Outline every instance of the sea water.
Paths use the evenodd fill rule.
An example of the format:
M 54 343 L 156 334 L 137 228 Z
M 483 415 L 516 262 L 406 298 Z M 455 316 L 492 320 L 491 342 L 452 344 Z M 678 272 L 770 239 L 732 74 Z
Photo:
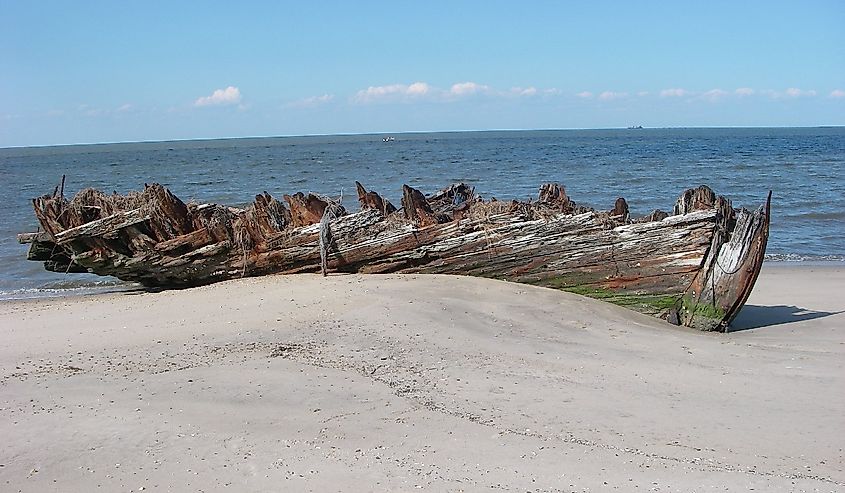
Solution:
M 768 260 L 845 261 L 845 127 L 825 128 L 655 129 L 511 131 L 399 134 L 386 143 L 383 135 L 361 135 L 255 138 L 87 145 L 0 149 L 0 299 L 84 293 L 126 286 L 115 279 L 76 274 L 60 274 L 44 271 L 41 263 L 25 261 L 27 246 L 17 244 L 15 234 L 38 229 L 30 199 L 51 192 L 66 174 L 65 196 L 87 187 L 123 193 L 157 181 L 165 185 L 186 202 L 190 200 L 238 206 L 250 203 L 256 194 L 265 191 L 280 199 L 282 194 L 303 191 L 343 197 L 346 208 L 357 211 L 355 179 L 398 205 L 403 183 L 429 193 L 455 182 L 466 182 L 485 198 L 529 200 L 536 197 L 541 182 L 562 182 L 573 201 L 599 209 L 611 210 L 617 197 L 626 197 L 634 217 L 658 209 L 669 211 L 682 190 L 704 184 L 732 200 L 734 207 L 756 208 L 764 202 L 767 192 L 773 190 L 771 233 L 767 251 Z

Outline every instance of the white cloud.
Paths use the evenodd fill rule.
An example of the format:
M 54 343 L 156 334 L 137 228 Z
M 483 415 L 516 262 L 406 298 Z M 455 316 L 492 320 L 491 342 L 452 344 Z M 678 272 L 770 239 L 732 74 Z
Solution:
M 741 87 L 743 88 L 738 88 L 734 91 L 736 95 L 741 96 L 749 96 L 754 94 L 755 93 L 754 89 L 746 87 Z
M 127 103 L 122 105 L 115 110 L 117 112 L 126 112 L 132 109 L 134 105 Z
M 600 93 L 598 97 L 599 99 L 607 101 L 611 100 L 624 98 L 628 96 L 628 92 L 621 92 L 605 91 Z
M 334 100 L 334 95 L 328 94 L 324 94 L 319 96 L 313 96 L 291 102 L 285 105 L 285 107 L 296 108 L 300 108 L 313 107 L 329 103 Z
M 358 91 L 352 100 L 357 103 L 365 103 L 406 99 L 410 97 L 418 97 L 428 95 L 432 88 L 425 82 L 416 82 L 409 85 L 401 84 L 396 84 L 381 86 L 371 86 L 364 90 Z
M 791 87 L 782 92 L 771 90 L 763 90 L 759 92 L 773 99 L 790 98 L 813 97 L 817 95 L 816 90 L 803 90 L 799 88 Z
M 371 86 L 364 90 L 358 92 L 358 97 L 375 98 L 398 94 L 406 94 L 408 90 L 408 86 L 399 84 L 392 84 L 394 85 L 380 86 Z
M 407 93 L 412 96 L 423 96 L 427 94 L 431 91 L 431 87 L 427 83 L 423 82 L 415 82 L 408 86 Z
M 515 87 L 511 88 L 511 93 L 520 96 L 534 96 L 539 92 L 535 87 L 531 86 L 526 88 L 519 87 Z
M 360 104 L 388 102 L 425 101 L 453 102 L 463 98 L 480 95 L 497 98 L 529 97 L 550 96 L 560 94 L 560 90 L 555 88 L 541 89 L 534 86 L 521 87 L 517 86 L 507 90 L 499 90 L 487 85 L 471 81 L 454 83 L 446 89 L 436 87 L 424 82 L 416 82 L 408 85 L 404 84 L 395 84 L 380 86 L 371 86 L 366 89 L 360 90 L 349 100 L 353 103 Z
M 198 98 L 194 103 L 194 106 L 201 107 L 206 106 L 239 104 L 242 98 L 241 94 L 238 88 L 233 86 L 229 86 L 224 89 L 218 89 L 213 92 L 212 95 Z
M 623 92 L 605 91 L 597 94 L 597 95 L 590 91 L 581 91 L 583 92 L 576 93 L 575 96 L 582 99 L 589 99 L 596 97 L 601 100 L 607 101 L 626 98 L 629 96 L 629 92 Z M 641 91 L 634 94 L 640 97 L 648 96 L 649 92 L 645 91 Z
M 829 95 L 829 97 L 838 99 L 841 98 L 845 98 L 845 91 L 838 89 L 834 89 Z
M 712 89 L 705 92 L 700 96 L 712 102 L 718 101 L 720 99 L 728 95 L 728 92 L 718 88 L 716 89 Z
M 788 88 L 786 91 L 786 95 L 793 98 L 797 97 L 801 97 L 805 96 L 810 97 L 817 95 L 815 90 L 804 90 L 797 88 Z
M 686 96 L 690 94 L 687 90 L 680 88 L 672 88 L 670 89 L 665 89 L 660 92 L 660 97 L 682 97 Z
M 478 93 L 490 92 L 490 87 L 485 85 L 469 81 L 466 82 L 458 83 L 452 85 L 449 92 L 451 95 L 458 96 L 463 96 L 472 95 Z

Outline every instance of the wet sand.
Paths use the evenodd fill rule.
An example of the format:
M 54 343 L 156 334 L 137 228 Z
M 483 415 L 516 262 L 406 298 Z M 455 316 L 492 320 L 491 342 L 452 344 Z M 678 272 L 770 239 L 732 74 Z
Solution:
M 767 265 L 731 334 L 709 334 L 678 328 L 618 307 L 557 291 L 490 280 L 442 276 L 276 276 L 227 282 L 191 290 L 0 302 L 0 491 L 419 491 L 725 491 L 845 491 L 845 295 L 845 267 Z

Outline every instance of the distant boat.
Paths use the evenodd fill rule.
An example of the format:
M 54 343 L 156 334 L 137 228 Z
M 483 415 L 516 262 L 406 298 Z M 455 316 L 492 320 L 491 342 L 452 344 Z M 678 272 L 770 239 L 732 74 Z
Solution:
M 395 137 L 391 136 L 387 136 L 389 137 L 383 137 L 383 142 L 391 142 L 395 141 Z
M 643 126 L 639 125 L 635 126 L 630 126 L 626 128 L 628 129 L 643 129 Z

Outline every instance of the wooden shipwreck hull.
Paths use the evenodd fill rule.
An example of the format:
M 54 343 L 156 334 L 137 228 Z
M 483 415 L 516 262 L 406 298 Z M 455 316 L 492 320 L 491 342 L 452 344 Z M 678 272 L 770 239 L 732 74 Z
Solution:
M 32 200 L 42 232 L 19 234 L 19 242 L 31 244 L 28 259 L 44 262 L 46 269 L 61 272 L 91 272 L 154 287 L 192 286 L 247 276 L 327 271 L 370 273 L 437 273 L 481 276 L 561 289 L 608 301 L 679 324 L 703 330 L 724 330 L 743 306 L 759 274 L 768 237 L 771 192 L 766 202 L 755 211 L 733 208 L 729 201 L 704 186 L 686 191 L 678 198 L 672 214 L 656 211 L 644 218 L 630 219 L 626 201 L 620 197 L 611 211 L 598 211 L 575 204 L 559 184 L 542 185 L 537 202 L 484 201 L 466 184 L 457 184 L 428 197 L 405 185 L 400 209 L 356 182 L 361 210 L 351 214 L 331 199 L 311 194 L 284 195 L 286 205 L 264 192 L 250 206 L 241 209 L 212 204 L 185 204 L 160 184 L 147 185 L 142 192 L 109 195 L 87 188 L 68 201 L 59 191 Z

